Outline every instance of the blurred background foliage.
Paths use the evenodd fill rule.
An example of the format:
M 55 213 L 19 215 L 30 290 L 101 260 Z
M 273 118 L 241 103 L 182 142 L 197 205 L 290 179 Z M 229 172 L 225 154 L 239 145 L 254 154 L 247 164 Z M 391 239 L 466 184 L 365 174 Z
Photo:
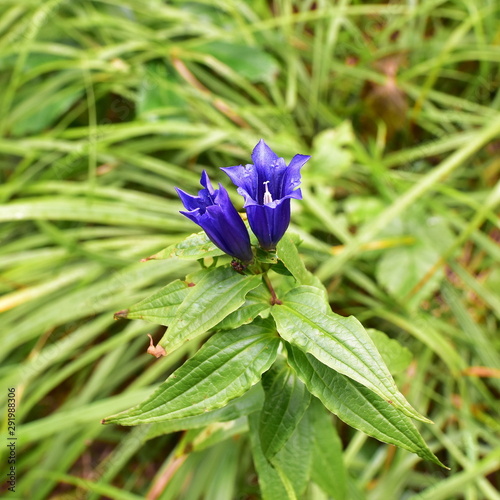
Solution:
M 8 498 L 218 499 L 258 499 L 260 494 L 246 434 L 247 423 L 206 436 L 177 433 L 151 438 L 145 425 L 133 429 L 99 425 L 100 419 L 138 402 L 199 346 L 190 344 L 159 362 L 146 354 L 148 332 L 160 339 L 163 330 L 139 321 L 113 321 L 113 312 L 127 307 L 192 269 L 187 262 L 167 260 L 139 261 L 197 230 L 180 214 L 174 186 L 195 192 L 201 170 L 230 186 L 217 167 L 248 163 L 251 149 L 261 137 L 286 160 L 297 153 L 314 155 L 303 171 L 303 201 L 294 203 L 293 230 L 303 238 L 301 249 L 307 263 L 327 286 L 333 310 L 342 315 L 355 314 L 366 326 L 384 331 L 411 351 L 411 360 L 395 377 L 410 402 L 437 423 L 419 429 L 451 473 L 439 469 L 404 451 L 378 442 L 337 422 L 345 453 L 348 499 L 499 499 L 500 472 L 499 397 L 500 235 L 498 208 L 500 201 L 500 7 L 495 0 L 408 0 L 380 2 L 353 0 L 207 0 L 0 1 L 0 176 L 1 357 L 2 401 L 9 386 L 18 388 L 18 486 Z M 328 497 L 311 481 L 305 498 L 322 500 Z M 230 193 L 239 208 L 242 204 L 234 189 Z

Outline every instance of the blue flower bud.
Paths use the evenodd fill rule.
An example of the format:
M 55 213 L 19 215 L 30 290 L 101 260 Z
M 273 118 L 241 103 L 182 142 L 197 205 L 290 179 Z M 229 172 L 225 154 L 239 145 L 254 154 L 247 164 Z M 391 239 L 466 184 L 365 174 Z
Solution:
M 264 141 L 260 140 L 252 152 L 253 164 L 221 168 L 238 188 L 238 192 L 244 197 L 246 210 L 250 227 L 257 237 L 262 248 L 269 250 L 274 249 L 288 227 L 290 220 L 290 198 L 302 199 L 301 189 L 297 189 L 301 181 L 300 170 L 310 157 L 305 155 L 295 155 L 287 166 L 283 158 L 279 158 L 267 145 Z
M 250 262 L 253 258 L 248 232 L 243 221 L 232 203 L 226 190 L 219 183 L 219 189 L 214 189 L 206 172 L 203 171 L 200 183 L 205 188 L 199 191 L 198 196 L 193 196 L 177 188 L 175 188 L 184 206 L 188 210 L 179 212 L 198 224 L 205 231 L 209 239 L 219 248 L 229 255 L 245 262 Z

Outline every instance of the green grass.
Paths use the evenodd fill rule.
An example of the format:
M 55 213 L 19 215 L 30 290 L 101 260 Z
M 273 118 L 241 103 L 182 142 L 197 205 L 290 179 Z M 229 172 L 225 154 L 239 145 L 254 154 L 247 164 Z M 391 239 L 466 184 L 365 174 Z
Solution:
M 251 149 L 261 137 L 286 160 L 297 153 L 314 155 L 303 171 L 304 200 L 294 204 L 293 230 L 301 235 L 306 263 L 328 287 L 332 308 L 341 315 L 355 314 L 366 326 L 383 330 L 413 351 L 413 364 L 396 379 L 409 401 L 436 423 L 419 429 L 450 472 L 439 470 L 406 452 L 375 441 L 338 423 L 349 474 L 349 500 L 426 499 L 500 499 L 499 349 L 500 289 L 500 176 L 499 7 L 494 0 L 429 0 L 376 3 L 352 0 L 172 2 L 123 0 L 18 2 L 0 1 L 0 176 L 1 360 L 2 402 L 13 385 L 17 392 L 17 491 L 6 498 L 218 499 L 260 498 L 244 424 L 216 434 L 212 441 L 193 432 L 150 438 L 145 427 L 130 429 L 100 425 L 100 419 L 137 403 L 198 346 L 190 345 L 158 361 L 145 354 L 149 333 L 159 340 L 163 330 L 139 321 L 113 321 L 113 312 L 130 306 L 193 268 L 180 261 L 139 261 L 197 230 L 180 214 L 174 186 L 195 192 L 201 169 L 228 185 L 218 167 L 248 162 Z M 305 497 L 320 500 L 326 497 L 312 483 Z M 230 196 L 242 207 L 234 189 Z

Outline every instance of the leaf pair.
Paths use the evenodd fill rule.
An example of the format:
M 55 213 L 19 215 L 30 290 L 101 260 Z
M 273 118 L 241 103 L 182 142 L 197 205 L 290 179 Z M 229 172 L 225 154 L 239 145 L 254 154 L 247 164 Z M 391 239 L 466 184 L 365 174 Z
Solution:
M 249 308 L 251 313 L 256 315 L 270 305 L 262 297 L 261 277 L 256 275 L 252 276 L 244 276 L 227 267 L 216 267 L 206 269 L 187 277 L 186 281 L 176 280 L 152 295 L 126 311 L 122 311 L 115 316 L 131 319 L 140 319 L 168 326 L 168 331 L 159 343 L 169 354 L 186 342 L 195 338 L 213 328 L 232 313 L 237 311 L 236 315 L 228 319 L 229 326 L 234 327 L 253 320 L 254 315 L 247 320 L 245 307 Z M 247 294 L 261 285 L 261 290 L 249 303 L 245 304 Z

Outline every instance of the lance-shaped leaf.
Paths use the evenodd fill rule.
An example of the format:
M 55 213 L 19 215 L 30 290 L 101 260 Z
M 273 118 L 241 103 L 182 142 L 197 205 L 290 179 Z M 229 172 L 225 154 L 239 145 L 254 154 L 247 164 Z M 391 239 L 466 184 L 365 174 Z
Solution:
M 259 483 L 263 500 L 296 500 L 301 497 L 310 479 L 312 459 L 312 431 L 310 418 L 306 412 L 287 442 L 270 462 L 263 453 L 260 435 L 260 413 L 254 413 L 248 416 L 253 459 L 258 475 Z
M 189 292 L 189 288 L 186 282 L 179 280 L 175 280 L 152 295 L 127 310 L 120 311 L 115 314 L 115 318 L 140 319 L 162 325 L 167 326 L 171 323 L 176 314 L 178 308 Z
M 349 425 L 381 441 L 396 445 L 417 454 L 422 458 L 444 466 L 430 450 L 410 419 L 384 400 L 359 383 L 333 370 L 323 364 L 310 354 L 306 354 L 294 346 L 287 343 L 288 361 L 306 385 L 310 392 L 321 400 L 325 407 Z
M 271 460 L 272 465 L 274 466 L 287 489 L 291 486 L 297 499 L 301 499 L 309 482 L 310 478 L 312 462 L 313 438 L 311 420 L 309 411 L 306 411 L 290 437 L 282 448 Z
M 106 423 L 118 423 L 122 425 L 134 425 L 182 418 L 199 415 L 223 407 L 230 401 L 242 395 L 261 379 L 261 374 L 269 368 L 276 358 L 280 341 L 271 321 L 260 320 L 230 332 L 225 331 L 216 334 L 191 358 L 178 369 L 144 402 L 129 410 L 105 419 Z
M 232 421 L 261 409 L 264 401 L 264 393 L 261 384 L 256 384 L 240 397 L 230 401 L 227 405 L 221 408 L 198 415 L 153 423 L 147 432 L 146 439 L 150 439 L 162 435 L 182 430 L 193 429 L 207 426 L 214 423 Z
M 294 242 L 292 236 L 285 234 L 278 244 L 277 247 L 277 255 L 279 259 L 298 282 L 300 285 L 309 285 L 317 287 L 324 290 L 323 286 L 317 277 L 307 270 Z
M 346 497 L 346 472 L 343 460 L 342 444 L 334 426 L 332 420 L 332 416 L 325 408 L 318 399 L 313 398 L 309 410 L 312 417 L 314 441 L 313 456 L 313 461 L 311 473 L 312 480 L 317 484 L 330 496 L 336 500 L 344 500 Z
M 276 364 L 264 374 L 262 383 L 265 393 L 265 401 L 261 412 L 259 433 L 263 453 L 270 459 L 283 447 L 293 433 L 308 407 L 311 399 L 310 393 L 304 384 L 284 361 Z
M 157 260 L 171 258 L 175 257 L 178 258 L 190 260 L 196 260 L 207 257 L 212 257 L 224 255 L 224 252 L 213 244 L 209 239 L 204 231 L 192 234 L 182 241 L 173 245 L 167 247 L 156 254 L 148 258 Z
M 393 405 L 407 415 L 426 422 L 431 422 L 415 410 L 398 390 L 392 377 L 371 339 L 359 321 L 353 317 L 344 317 L 334 314 L 324 300 L 322 291 L 310 286 L 299 286 L 281 297 L 283 304 L 274 306 L 271 311 L 276 321 L 279 334 L 286 340 L 295 345 L 305 352 L 310 353 L 327 366 L 359 382 L 386 400 L 386 404 Z
M 263 500 L 274 500 L 278 499 L 289 500 L 296 500 L 295 494 L 291 485 L 288 492 L 278 473 L 265 456 L 262 449 L 259 433 L 259 427 L 260 413 L 253 413 L 248 416 L 252 454 L 253 460 L 258 476 L 258 480 Z
M 246 276 L 239 274 L 229 267 L 217 267 L 207 271 L 196 285 L 191 287 L 186 297 L 177 310 L 176 315 L 159 344 L 169 353 L 184 343 L 211 329 L 227 316 L 244 304 L 247 293 L 258 286 L 261 282 L 261 277 L 257 275 L 251 276 Z

